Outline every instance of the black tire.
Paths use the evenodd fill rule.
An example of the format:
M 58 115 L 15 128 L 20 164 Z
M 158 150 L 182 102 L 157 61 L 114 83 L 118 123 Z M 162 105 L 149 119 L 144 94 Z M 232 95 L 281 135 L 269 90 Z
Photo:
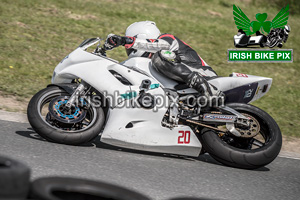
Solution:
M 55 86 L 51 86 L 44 89 L 39 92 L 33 96 L 29 103 L 27 113 L 28 118 L 29 122 L 34 130 L 42 137 L 49 141 L 63 144 L 74 145 L 78 145 L 83 144 L 90 141 L 99 135 L 102 129 L 105 121 L 105 116 L 102 108 L 100 107 L 94 108 L 96 116 L 93 125 L 83 130 L 79 130 L 75 132 L 69 132 L 52 126 L 44 119 L 42 117 L 38 110 L 39 110 L 39 101 L 43 98 L 48 94 L 57 94 L 58 96 L 63 95 L 68 95 L 64 90 L 60 88 Z
M 77 178 L 57 177 L 50 177 L 46 178 L 41 178 L 34 181 L 31 185 L 31 189 L 30 196 L 35 199 L 44 200 L 87 200 L 85 199 L 94 200 L 106 199 L 113 200 L 150 200 L 149 198 L 143 195 L 133 191 L 117 186 L 97 181 L 86 180 Z
M 22 200 L 27 198 L 29 190 L 30 172 L 30 170 L 27 166 L 22 163 L 4 156 L 0 156 L 0 199 L 5 199 L 9 200 L 14 199 Z
M 238 103 L 230 104 L 228 106 L 242 113 L 248 113 L 256 117 L 259 121 L 260 125 L 264 127 L 270 138 L 266 144 L 262 148 L 248 150 L 234 147 L 228 144 L 221 139 L 216 132 L 206 128 L 202 129 L 200 139 L 205 150 L 215 159 L 221 163 L 228 166 L 247 169 L 254 169 L 265 166 L 270 163 L 276 158 L 280 151 L 282 144 L 282 139 L 281 132 L 277 124 L 273 118 L 268 114 L 262 110 L 252 105 Z
M 262 42 L 259 43 L 260 47 L 264 48 L 265 46 L 266 45 Z

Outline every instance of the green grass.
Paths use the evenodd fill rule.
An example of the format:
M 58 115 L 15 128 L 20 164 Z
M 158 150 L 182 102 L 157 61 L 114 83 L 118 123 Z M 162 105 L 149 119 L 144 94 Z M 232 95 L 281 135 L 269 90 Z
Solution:
M 299 38 L 300 28 L 300 15 L 290 15 L 288 23 L 292 29 L 290 36 L 284 47 L 294 49 L 294 63 L 227 63 L 227 49 L 233 48 L 233 36 L 237 31 L 233 19 L 231 2 L 223 0 L 202 1 L 196 0 L 167 0 L 163 1 L 129 0 L 125 1 L 117 0 L 74 0 L 70 1 L 50 0 L 1 0 L 0 5 L 0 89 L 2 93 L 15 95 L 21 98 L 28 98 L 50 83 L 53 70 L 57 63 L 80 44 L 82 40 L 97 36 L 106 37 L 108 33 L 123 34 L 127 26 L 135 21 L 150 20 L 155 21 L 163 33 L 166 32 L 174 34 L 192 46 L 201 56 L 210 65 L 222 76 L 228 76 L 232 71 L 237 72 L 269 77 L 273 78 L 273 86 L 268 94 L 253 104 L 268 112 L 278 123 L 284 135 L 300 136 L 300 121 L 300 85 L 299 52 L 300 42 Z M 279 8 L 258 6 L 250 1 L 239 1 L 234 4 L 239 6 L 251 20 L 255 19 L 255 13 L 267 12 L 269 21 L 279 12 Z M 118 60 L 124 60 L 126 56 L 124 49 L 121 47 L 109 52 L 109 56 Z

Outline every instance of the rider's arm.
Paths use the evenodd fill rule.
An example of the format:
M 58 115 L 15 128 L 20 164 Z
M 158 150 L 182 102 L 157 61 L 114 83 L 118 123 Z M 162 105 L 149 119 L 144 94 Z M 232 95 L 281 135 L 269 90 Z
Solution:
M 179 47 L 179 45 L 175 37 L 176 36 L 174 36 L 170 34 L 161 34 L 158 39 L 144 39 L 128 37 L 132 39 L 132 43 L 125 45 L 126 48 L 130 48 L 142 50 L 148 52 L 154 53 L 160 50 L 164 50 L 177 51 Z
M 152 53 L 154 53 L 161 50 L 169 50 L 171 45 L 166 41 L 161 39 L 142 39 L 138 38 L 130 37 L 131 40 L 127 40 L 130 42 L 124 45 L 127 49 L 131 48 L 140 50 Z M 128 36 L 127 38 L 129 38 Z
M 168 37 L 172 35 L 166 34 L 165 34 L 159 37 L 159 39 L 143 39 L 132 37 L 128 37 L 126 36 L 122 37 L 117 35 L 111 34 L 109 34 L 106 41 L 110 46 L 112 48 L 116 47 L 120 45 L 126 46 L 124 47 L 128 49 L 131 48 L 136 49 L 148 52 L 154 53 L 160 50 L 168 50 L 172 49 L 173 43 L 174 39 L 175 40 L 174 36 L 170 37 Z

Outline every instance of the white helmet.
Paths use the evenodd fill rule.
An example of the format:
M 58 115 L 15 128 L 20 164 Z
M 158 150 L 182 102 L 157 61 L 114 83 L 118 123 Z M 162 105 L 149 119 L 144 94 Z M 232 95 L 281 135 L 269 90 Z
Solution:
M 290 26 L 289 25 L 285 25 L 284 32 L 284 33 L 288 35 L 291 30 Z
M 136 22 L 130 25 L 126 30 L 125 36 L 134 37 L 142 39 L 157 39 L 161 33 L 160 34 L 160 30 L 157 27 L 155 22 L 151 21 L 139 21 L 141 22 Z M 128 56 L 131 57 L 142 57 L 145 52 L 145 51 L 129 49 L 126 50 Z

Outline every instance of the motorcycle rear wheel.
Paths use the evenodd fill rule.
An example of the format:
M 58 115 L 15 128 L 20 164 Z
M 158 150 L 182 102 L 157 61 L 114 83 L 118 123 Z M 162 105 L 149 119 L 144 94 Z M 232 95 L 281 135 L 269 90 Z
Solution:
M 58 98 L 62 96 L 70 96 L 67 92 L 60 88 L 55 86 L 51 86 L 44 89 L 39 92 L 33 96 L 28 105 L 27 114 L 29 122 L 34 130 L 42 137 L 49 141 L 63 144 L 74 145 L 78 145 L 83 144 L 90 141 L 99 135 L 102 129 L 105 121 L 105 116 L 102 108 L 100 107 L 95 108 L 91 105 L 86 111 L 80 110 L 80 112 L 85 112 L 87 113 L 84 119 L 80 122 L 76 122 L 76 128 L 72 128 L 72 124 L 65 124 L 59 121 L 53 121 L 49 120 L 49 106 L 47 106 L 53 99 Z
M 220 134 L 213 130 L 205 128 L 201 130 L 200 140 L 201 140 L 204 149 L 216 160 L 225 165 L 238 168 L 249 169 L 254 169 L 262 167 L 272 162 L 278 155 L 280 151 L 282 144 L 282 136 L 279 127 L 273 118 L 268 114 L 264 111 L 252 105 L 246 104 L 236 103 L 226 105 L 236 110 L 241 113 L 245 113 L 249 115 L 254 117 L 259 122 L 260 128 L 260 132 L 265 142 L 260 142 L 254 139 L 240 138 L 231 135 L 233 140 L 238 140 L 242 142 L 255 141 L 255 144 L 259 146 L 255 148 L 249 148 L 249 146 L 254 144 L 249 144 L 248 148 L 239 147 L 230 143 L 223 139 L 224 137 Z

